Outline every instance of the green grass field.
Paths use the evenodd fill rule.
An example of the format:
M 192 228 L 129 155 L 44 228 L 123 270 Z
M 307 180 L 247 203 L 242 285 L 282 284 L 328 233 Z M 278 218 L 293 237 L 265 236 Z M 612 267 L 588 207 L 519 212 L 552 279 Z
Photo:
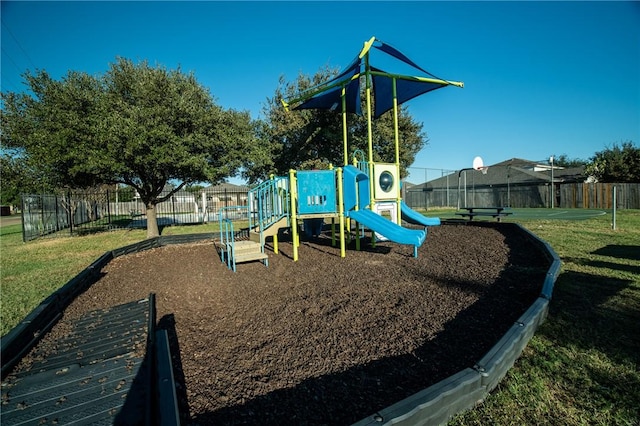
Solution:
M 513 424 L 612 425 L 639 425 L 640 419 L 640 210 L 623 210 L 618 212 L 616 230 L 611 229 L 612 216 L 608 212 L 575 209 L 564 213 L 558 209 L 518 209 L 506 220 L 518 222 L 551 244 L 563 261 L 562 272 L 557 281 L 547 320 L 539 329 L 522 355 L 498 387 L 482 404 L 452 420 L 453 425 Z M 138 241 L 146 237 L 143 230 L 118 231 L 82 236 L 22 242 L 20 224 L 0 227 L 1 307 L 1 334 L 5 334 L 46 297 L 65 283 L 106 251 Z M 165 227 L 164 235 L 215 231 L 216 225 Z M 429 210 L 425 215 L 446 218 L 456 217 L 453 210 Z

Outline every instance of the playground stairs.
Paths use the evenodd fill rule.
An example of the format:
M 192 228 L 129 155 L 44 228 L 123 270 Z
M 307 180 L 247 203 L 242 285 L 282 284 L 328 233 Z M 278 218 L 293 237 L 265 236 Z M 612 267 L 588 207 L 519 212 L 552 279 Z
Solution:
M 235 263 L 242 263 L 246 262 L 259 260 L 265 262 L 266 265 L 268 260 L 268 255 L 263 252 L 261 244 L 259 242 L 248 240 L 241 241 L 235 241 L 233 249 L 233 256 Z
M 252 241 L 250 228 L 246 228 L 235 232 L 233 223 L 231 220 L 223 218 L 223 212 L 221 209 L 220 216 L 220 240 L 216 244 L 216 248 L 220 251 L 221 259 L 227 266 L 227 267 L 235 272 L 237 263 L 241 263 L 259 260 L 263 262 L 265 266 L 268 266 L 268 255 L 264 253 L 263 245 L 259 241 Z

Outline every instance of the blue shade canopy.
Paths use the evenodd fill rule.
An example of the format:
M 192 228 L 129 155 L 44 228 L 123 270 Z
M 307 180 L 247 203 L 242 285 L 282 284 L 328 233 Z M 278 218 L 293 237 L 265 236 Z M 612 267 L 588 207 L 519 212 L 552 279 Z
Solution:
M 410 59 L 401 52 L 389 45 L 381 41 L 376 40 L 379 44 L 374 44 L 373 47 L 390 55 L 415 68 L 431 76 L 431 74 L 420 67 L 416 64 Z
M 386 75 L 373 74 L 372 78 L 374 90 L 374 118 L 378 118 L 383 114 L 393 108 L 393 78 Z M 422 94 L 444 87 L 449 84 L 445 83 L 427 82 L 415 80 L 402 79 L 398 78 L 396 81 L 396 94 L 398 104 L 401 104 Z M 382 72 L 380 69 L 374 71 Z
M 364 70 L 363 57 L 369 53 L 367 49 L 357 56 L 347 68 L 329 81 L 306 91 L 296 100 L 291 103 L 299 103 L 292 109 L 324 109 L 342 111 L 342 89 L 345 88 L 346 112 L 361 114 L 360 85 L 359 76 L 366 73 L 371 73 L 371 78 L 374 101 L 374 118 L 378 118 L 383 114 L 393 108 L 393 80 L 396 80 L 396 93 L 398 105 L 425 93 L 453 84 L 461 87 L 462 83 L 450 82 L 436 77 L 419 66 L 397 49 L 376 39 L 372 46 L 382 52 L 393 57 L 427 75 L 423 76 L 408 76 L 388 73 L 373 67 Z
M 346 104 L 346 112 L 349 112 L 361 115 L 361 105 L 359 93 L 359 79 L 355 78 L 354 80 L 341 82 L 336 86 L 319 93 L 315 95 L 293 108 L 293 110 L 312 109 L 327 109 L 342 112 L 342 88 L 346 84 L 345 98 Z
M 347 68 L 332 79 L 305 92 L 312 94 L 312 96 L 293 108 L 294 110 L 309 109 L 325 109 L 342 111 L 342 94 L 343 86 L 345 89 L 346 111 L 361 115 L 361 106 L 359 92 L 359 88 L 360 84 L 358 75 L 361 67 L 361 59 L 357 56 L 352 63 Z

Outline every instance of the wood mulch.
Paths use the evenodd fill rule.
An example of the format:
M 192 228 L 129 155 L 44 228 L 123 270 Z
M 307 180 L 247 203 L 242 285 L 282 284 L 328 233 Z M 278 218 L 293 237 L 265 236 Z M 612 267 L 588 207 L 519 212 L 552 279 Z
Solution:
M 340 258 L 339 247 L 332 247 L 329 234 L 301 243 L 298 262 L 292 262 L 292 244 L 280 241 L 280 255 L 269 251 L 269 268 L 258 262 L 238 265 L 236 274 L 226 268 L 211 242 L 165 247 L 116 258 L 103 269 L 103 277 L 71 304 L 62 319 L 39 345 L 52 344 L 64 331 L 64 323 L 92 310 L 113 306 L 156 294 L 159 326 L 169 330 L 183 423 L 194 425 L 225 424 L 350 424 L 468 367 L 472 367 L 516 321 L 539 295 L 549 263 L 532 242 L 513 227 L 486 223 L 473 225 L 453 224 L 432 228 L 416 259 L 412 247 L 380 241 L 374 248 L 365 243 L 362 251 L 348 250 L 345 258 Z

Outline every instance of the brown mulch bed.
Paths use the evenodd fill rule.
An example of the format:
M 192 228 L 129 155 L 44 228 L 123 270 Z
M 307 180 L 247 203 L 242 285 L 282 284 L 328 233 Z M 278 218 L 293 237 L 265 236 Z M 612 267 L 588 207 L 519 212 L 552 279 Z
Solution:
M 63 332 L 65 320 L 77 318 L 86 312 L 129 302 L 156 292 L 159 326 L 170 331 L 180 407 L 184 424 L 350 424 L 468 367 L 472 367 L 514 323 L 538 296 L 549 264 L 537 248 L 514 227 L 489 224 L 483 226 L 445 225 L 431 229 L 417 259 L 412 257 L 412 247 L 383 242 L 373 248 L 365 244 L 362 251 L 348 250 L 345 258 L 340 258 L 339 247 L 331 247 L 329 235 L 301 243 L 298 262 L 292 262 L 292 245 L 281 241 L 279 255 L 269 251 L 269 268 L 258 262 L 238 265 L 237 274 L 225 268 L 211 242 L 165 247 L 116 258 L 103 269 L 103 277 L 71 304 L 61 321 L 39 345 L 45 345 Z

